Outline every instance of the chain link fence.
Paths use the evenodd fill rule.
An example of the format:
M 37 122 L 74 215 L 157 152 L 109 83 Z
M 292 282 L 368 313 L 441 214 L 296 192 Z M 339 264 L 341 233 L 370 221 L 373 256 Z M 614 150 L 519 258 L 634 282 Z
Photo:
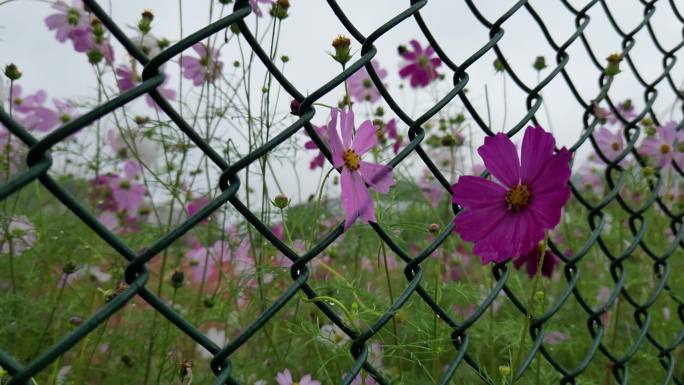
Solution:
M 0 365 L 9 373 L 11 385 L 31 384 L 31 377 L 43 370 L 136 296 L 141 298 L 188 336 L 212 353 L 211 368 L 216 377 L 214 384 L 239 384 L 231 366 L 231 355 L 244 344 L 298 293 L 304 293 L 336 325 L 350 337 L 354 364 L 339 384 L 349 385 L 363 367 L 380 385 L 391 383 L 368 361 L 369 349 L 367 342 L 386 325 L 410 297 L 424 301 L 452 331 L 453 357 L 438 383 L 458 382 L 456 369 L 467 364 L 479 373 L 483 383 L 494 384 L 469 353 L 469 331 L 502 291 L 525 318 L 530 310 L 507 284 L 510 270 L 506 264 L 494 265 L 492 271 L 497 282 L 471 316 L 459 323 L 430 295 L 421 283 L 423 272 L 421 265 L 453 233 L 453 224 L 446 226 L 428 247 L 414 255 L 405 250 L 379 224 L 371 223 L 373 229 L 386 245 L 403 260 L 407 285 L 395 301 L 371 326 L 359 332 L 345 323 L 330 305 L 315 299 L 318 295 L 309 283 L 309 264 L 343 233 L 343 223 L 337 226 L 311 249 L 300 255 L 280 240 L 238 199 L 239 171 L 304 129 L 330 161 L 331 154 L 310 123 L 314 113 L 314 103 L 364 66 L 388 106 L 408 127 L 409 144 L 388 163 L 393 168 L 411 154 L 416 154 L 447 192 L 451 185 L 421 146 L 425 136 L 423 125 L 457 96 L 481 130 L 489 136 L 495 132 L 478 113 L 464 90 L 469 80 L 468 69 L 485 54 L 493 50 L 506 73 L 526 95 L 527 114 L 506 132 L 511 137 L 528 124 L 537 124 L 536 116 L 543 102 L 540 92 L 554 79 L 561 78 L 584 111 L 582 134 L 570 149 L 574 151 L 588 145 L 607 164 L 606 177 L 610 190 L 600 202 L 593 204 L 573 185 L 573 195 L 587 210 L 592 233 L 582 248 L 571 256 L 565 255 L 551 241 L 549 246 L 563 261 L 567 287 L 545 314 L 530 317 L 529 332 L 533 342 L 512 377 L 519 379 L 540 354 L 562 377 L 561 384 L 577 384 L 579 376 L 599 354 L 610 360 L 613 377 L 619 383 L 628 384 L 627 366 L 638 351 L 653 347 L 663 369 L 662 379 L 653 379 L 653 383 L 684 383 L 675 351 L 684 338 L 684 328 L 665 346 L 653 337 L 649 308 L 660 295 L 669 295 L 677 305 L 679 321 L 684 321 L 684 304 L 667 286 L 668 275 L 682 273 L 670 271 L 669 262 L 682 243 L 682 213 L 673 212 L 660 198 L 661 178 L 657 177 L 643 206 L 633 209 L 618 192 L 625 182 L 619 161 L 631 154 L 644 166 L 644 161 L 634 147 L 642 131 L 637 123 L 646 117 L 661 125 L 652 107 L 658 95 L 656 87 L 664 81 L 681 101 L 682 95 L 671 72 L 684 41 L 669 49 L 662 46 L 654 31 L 651 19 L 657 6 L 669 9 L 684 26 L 684 16 L 673 0 L 638 0 L 643 8 L 643 19 L 632 31 L 621 30 L 605 0 L 593 0 L 578 9 L 565 0 L 557 2 L 574 18 L 576 30 L 562 42 L 553 39 L 545 22 L 528 1 L 520 0 L 496 20 L 489 20 L 482 14 L 473 0 L 464 0 L 471 12 L 489 33 L 490 40 L 460 64 L 455 63 L 443 50 L 420 13 L 427 1 L 412 0 L 406 9 L 366 36 L 358 30 L 335 0 L 328 0 L 328 4 L 350 34 L 361 45 L 360 58 L 306 97 L 278 70 L 243 20 L 252 13 L 248 0 L 237 1 L 231 14 L 188 36 L 150 59 L 133 43 L 95 0 L 83 0 L 89 9 L 144 68 L 142 82 L 38 140 L 0 109 L 0 122 L 30 149 L 26 159 L 28 168 L 0 187 L 0 199 L 4 200 L 32 182 L 40 183 L 124 258 L 128 261 L 124 276 L 127 286 L 86 321 L 26 365 L 21 365 L 8 353 L 0 350 Z M 222 193 L 203 208 L 142 252 L 135 252 L 99 221 L 48 173 L 53 163 L 50 153 L 52 147 L 92 123 L 143 94 L 149 94 L 173 122 L 222 172 L 219 183 Z M 153 293 L 146 285 L 150 274 L 145 266 L 154 257 L 225 204 L 230 204 L 272 244 L 293 262 L 289 288 L 240 334 L 226 346 L 218 346 Z M 286 92 L 299 102 L 299 119 L 267 143 L 231 165 L 203 139 L 156 90 L 165 79 L 159 68 L 196 43 L 233 25 L 238 25 L 243 38 Z M 414 118 L 402 109 L 387 90 L 370 62 L 376 53 L 374 42 L 403 21 L 410 18 L 414 20 L 439 57 L 453 72 L 453 89 L 421 116 Z M 622 116 L 608 94 L 613 78 L 605 75 L 604 60 L 596 56 L 584 33 L 591 21 L 589 12 L 601 9 L 622 40 L 620 57 L 641 85 L 645 107 L 632 120 Z M 549 46 L 556 52 L 554 67 L 537 85 L 527 85 L 510 67 L 498 44 L 503 37 L 506 21 L 517 13 L 527 13 L 535 21 Z M 573 297 L 587 313 L 577 317 L 578 323 L 584 320 L 593 340 L 583 360 L 574 368 L 563 367 L 550 353 L 544 342 L 545 324 Z M 615 284 L 605 305 L 594 310 L 577 288 L 583 258 L 591 248 L 599 248 L 610 261 L 610 271 Z M 638 337 L 624 356 L 617 357 L 604 342 L 605 327 L 600 320 L 619 295 L 633 307 L 633 322 L 639 328 Z M 609 160 L 600 150 L 592 134 L 599 123 L 593 106 L 602 102 L 607 103 L 624 127 L 625 149 L 616 159 Z M 658 282 L 646 302 L 638 302 L 625 287 L 625 262 L 637 247 L 650 257 Z M 592 101 L 584 99 L 566 70 L 571 58 L 567 51 L 574 45 L 581 45 L 596 68 L 600 91 Z M 624 252 L 619 255 L 611 253 L 601 237 L 605 207 L 615 201 L 628 215 L 631 238 Z M 646 82 L 634 64 L 630 54 L 640 31 L 645 31 L 660 55 L 649 60 L 662 62 L 662 72 L 651 82 Z M 647 213 L 655 210 L 668 218 L 675 238 L 664 254 L 656 254 L 644 241 Z

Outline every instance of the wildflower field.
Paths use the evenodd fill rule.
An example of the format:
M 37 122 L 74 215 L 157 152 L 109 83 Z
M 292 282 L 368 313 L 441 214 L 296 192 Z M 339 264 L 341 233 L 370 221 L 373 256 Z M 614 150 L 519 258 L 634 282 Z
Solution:
M 274 0 L 131 1 L 61 0 L 54 1 L 0 0 L 0 349 L 0 385 L 135 384 L 355 385 L 396 384 L 684 384 L 683 220 L 684 212 L 684 65 L 678 63 L 684 7 L 675 0 L 633 1 L 626 10 L 614 1 L 503 1 L 499 4 L 428 1 L 360 3 Z

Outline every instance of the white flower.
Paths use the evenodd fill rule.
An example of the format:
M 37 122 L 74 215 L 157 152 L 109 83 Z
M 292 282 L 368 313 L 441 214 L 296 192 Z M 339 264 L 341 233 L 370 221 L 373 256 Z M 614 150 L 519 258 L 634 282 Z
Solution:
M 225 335 L 225 331 L 217 329 L 212 327 L 212 328 L 208 329 L 206 334 L 207 338 L 213 342 L 217 345 L 221 347 L 225 346 L 227 344 L 228 340 Z M 200 345 L 198 344 L 196 350 L 200 356 L 204 359 L 209 359 L 213 358 L 213 354 Z
M 338 346 L 343 346 L 349 342 L 350 338 L 336 325 L 332 324 L 328 324 L 322 326 L 320 330 L 320 338 L 324 343 L 333 345 Z
M 72 367 L 68 365 L 60 368 L 57 374 L 56 379 L 56 384 L 59 385 L 63 385 L 66 381 L 69 374 L 72 368 Z

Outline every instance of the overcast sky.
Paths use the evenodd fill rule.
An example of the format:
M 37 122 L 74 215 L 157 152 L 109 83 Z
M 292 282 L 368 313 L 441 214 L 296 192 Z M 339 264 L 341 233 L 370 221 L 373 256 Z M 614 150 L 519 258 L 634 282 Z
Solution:
M 20 83 L 30 93 L 42 87 L 53 97 L 94 97 L 96 93 L 93 73 L 84 56 L 73 51 L 69 44 L 59 44 L 42 20 L 52 12 L 49 3 L 30 0 L 19 0 L 0 6 L 0 64 L 15 62 L 25 74 Z M 285 73 L 302 93 L 310 93 L 339 72 L 339 65 L 329 58 L 330 43 L 336 35 L 346 32 L 324 0 L 291 0 L 290 16 L 283 23 L 281 52 L 291 57 Z M 181 37 L 179 7 L 182 7 L 183 31 L 186 35 L 208 24 L 209 0 L 113 0 L 100 2 L 120 25 L 135 26 L 141 11 L 151 9 L 155 14 L 153 33 L 175 41 Z M 420 11 L 440 44 L 456 63 L 461 63 L 488 40 L 488 30 L 477 21 L 463 0 L 432 0 Z M 500 45 L 507 60 L 523 80 L 531 86 L 536 82 L 536 73 L 531 66 L 536 56 L 544 55 L 550 64 L 555 63 L 554 52 L 545 41 L 538 27 L 524 8 L 503 25 L 505 35 Z M 376 57 L 389 72 L 387 81 L 390 90 L 413 117 L 417 117 L 433 103 L 428 92 L 422 90 L 416 102 L 411 93 L 399 89 L 397 46 L 413 38 L 426 42 L 412 17 L 386 34 L 376 43 L 378 53 Z M 481 115 L 486 117 L 485 84 L 488 90 L 492 123 L 495 129 L 500 130 L 503 119 L 502 75 L 493 71 L 494 52 L 490 52 L 469 68 L 469 94 Z M 581 128 L 581 109 L 559 75 L 544 91 L 556 135 L 561 144 L 570 145 L 578 138 Z M 338 2 L 360 31 L 366 35 L 408 6 L 410 1 L 384 0 L 348 0 Z M 598 93 L 598 71 L 590 62 L 581 43 L 577 41 L 568 51 L 571 59 L 567 69 L 585 99 L 592 100 Z M 621 49 L 621 40 L 609 24 L 602 8 L 597 4 L 590 13 L 592 19 L 586 33 L 598 57 L 602 59 Z M 562 43 L 575 31 L 574 17 L 559 1 L 533 0 L 529 1 L 546 22 L 557 42 Z M 632 53 L 636 64 L 646 79 L 654 79 L 662 70 L 661 57 L 645 29 L 636 36 L 637 43 Z M 663 46 L 669 48 L 682 40 L 682 25 L 673 14 L 667 1 L 659 1 L 653 20 L 654 29 Z M 608 0 L 607 4 L 624 30 L 632 30 L 641 20 L 644 8 L 638 0 Z M 611 92 L 613 99 L 633 98 L 637 108 L 643 107 L 643 90 L 623 63 L 624 72 L 618 76 Z M 525 114 L 525 95 L 508 79 L 508 129 Z M 478 4 L 484 15 L 493 21 L 515 2 L 500 0 L 479 0 Z M 667 110 L 675 97 L 664 81 L 658 88 L 660 96 L 655 106 L 657 112 Z M 235 44 L 222 51 L 223 60 L 229 64 L 240 56 Z M 673 71 L 674 79 L 679 82 L 684 78 L 684 64 L 680 59 Z M 314 121 L 322 124 L 327 114 L 321 110 Z M 327 95 L 324 100 L 332 104 L 340 95 Z M 123 63 L 122 50 L 117 46 L 117 62 Z M 684 0 L 675 0 L 676 4 L 684 11 Z M 441 72 L 451 79 L 451 73 L 443 66 Z M 546 124 L 545 114 L 539 113 L 538 118 Z M 454 101 L 451 108 L 459 109 L 460 102 Z M 588 1 L 572 1 L 578 7 Z M 301 171 L 306 172 L 307 162 L 302 162 Z M 131 28 L 124 27 L 125 31 L 135 34 Z M 267 16 L 260 22 L 265 26 Z M 355 43 L 352 50 L 361 48 Z M 674 118 L 682 119 L 678 112 Z

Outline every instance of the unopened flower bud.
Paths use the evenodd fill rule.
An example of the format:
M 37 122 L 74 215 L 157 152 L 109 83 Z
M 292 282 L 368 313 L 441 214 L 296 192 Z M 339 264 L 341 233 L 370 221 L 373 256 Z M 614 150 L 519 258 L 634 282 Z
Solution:
M 235 34 L 239 34 L 240 32 L 239 25 L 236 23 L 234 23 L 230 25 L 230 30 Z
M 548 67 L 547 66 L 544 56 L 537 56 L 533 64 L 533 68 L 537 70 L 538 71 L 540 71 Z
M 654 122 L 650 117 L 646 117 L 642 119 L 641 124 L 646 127 L 649 127 L 654 126 L 655 123 Z
M 376 116 L 380 117 L 384 115 L 384 109 L 380 106 L 376 108 L 375 113 Z
M 72 274 L 77 270 L 77 269 L 76 265 L 71 262 L 67 262 L 63 267 L 63 273 L 67 275 Z
M 440 227 L 439 225 L 435 223 L 431 223 L 428 227 L 428 232 L 429 230 L 430 234 L 435 235 L 439 232 Z
M 455 117 L 454 122 L 456 124 L 460 124 L 464 122 L 465 120 L 465 115 L 462 113 L 460 113 Z
M 171 277 L 171 284 L 173 288 L 178 289 L 182 287 L 185 279 L 184 272 L 180 270 L 175 270 Z
M 215 301 L 211 298 L 205 298 L 203 301 L 203 303 L 204 307 L 209 309 L 214 307 L 215 305 Z
M 169 40 L 165 38 L 162 38 L 157 40 L 157 45 L 160 50 L 162 50 L 170 46 L 170 42 Z
M 141 13 L 141 18 L 138 24 L 138 29 L 144 34 L 146 34 L 150 32 L 151 28 L 151 24 L 154 18 L 154 14 L 150 10 L 146 10 Z
M 645 128 L 645 132 L 647 136 L 651 137 L 655 135 L 656 133 L 656 128 L 652 126 L 648 126 Z
M 11 63 L 5 66 L 4 72 L 5 76 L 11 80 L 11 81 L 15 81 L 21 78 L 22 74 L 22 73 L 14 63 Z
M 296 116 L 300 116 L 300 110 L 299 112 L 301 102 L 297 101 L 299 100 L 293 99 L 290 104 L 290 113 Z
M 96 49 L 91 49 L 87 54 L 88 60 L 90 64 L 97 64 L 102 61 L 103 57 L 104 57 L 102 53 L 98 50 Z
M 397 51 L 399 55 L 403 56 L 407 51 L 407 49 L 405 45 L 401 45 L 397 47 Z
M 502 61 L 498 58 L 496 58 L 493 63 L 494 68 L 496 72 L 503 72 L 505 69 L 505 67 Z
M 285 63 L 289 62 L 289 56 L 285 55 L 283 55 L 281 56 L 281 60 L 284 64 Z
M 615 53 L 607 57 L 608 64 L 606 67 L 604 71 L 605 75 L 610 76 L 614 76 L 621 72 L 619 67 L 619 63 L 620 63 L 622 59 L 620 55 L 616 53 Z
M 69 324 L 71 324 L 73 326 L 78 326 L 82 324 L 83 322 L 83 318 L 79 316 L 73 316 L 69 318 Z
M 535 294 L 535 299 L 537 302 L 541 302 L 544 301 L 545 297 L 545 292 L 543 291 L 537 291 Z
M 136 116 L 134 117 L 134 121 L 138 126 L 143 125 L 149 122 L 149 117 L 143 116 Z
M 653 167 L 647 166 L 642 168 L 641 172 L 644 177 L 649 177 L 654 175 L 655 174 L 655 170 Z
M 346 106 L 351 106 L 352 103 L 350 97 L 347 95 L 346 95 L 338 102 L 338 106 L 341 110 L 342 109 Z
M 351 58 L 350 48 L 351 44 L 351 40 L 347 37 L 343 35 L 339 35 L 338 37 L 333 40 L 332 45 L 335 50 L 335 54 L 331 56 L 338 62 L 343 65 L 347 63 Z
M 273 205 L 278 208 L 281 209 L 288 207 L 290 200 L 288 197 L 282 194 L 277 194 L 274 198 L 272 202 Z
M 508 376 L 511 372 L 511 368 L 507 365 L 500 365 L 498 368 L 500 375 L 504 377 Z
M 270 15 L 280 20 L 282 20 L 288 17 L 288 10 L 290 6 L 289 0 L 276 0 L 272 5 L 272 7 L 270 11 Z
M 455 139 L 452 135 L 448 134 L 447 134 L 443 136 L 440 141 L 440 144 L 445 147 L 452 147 L 456 145 L 457 143 Z

